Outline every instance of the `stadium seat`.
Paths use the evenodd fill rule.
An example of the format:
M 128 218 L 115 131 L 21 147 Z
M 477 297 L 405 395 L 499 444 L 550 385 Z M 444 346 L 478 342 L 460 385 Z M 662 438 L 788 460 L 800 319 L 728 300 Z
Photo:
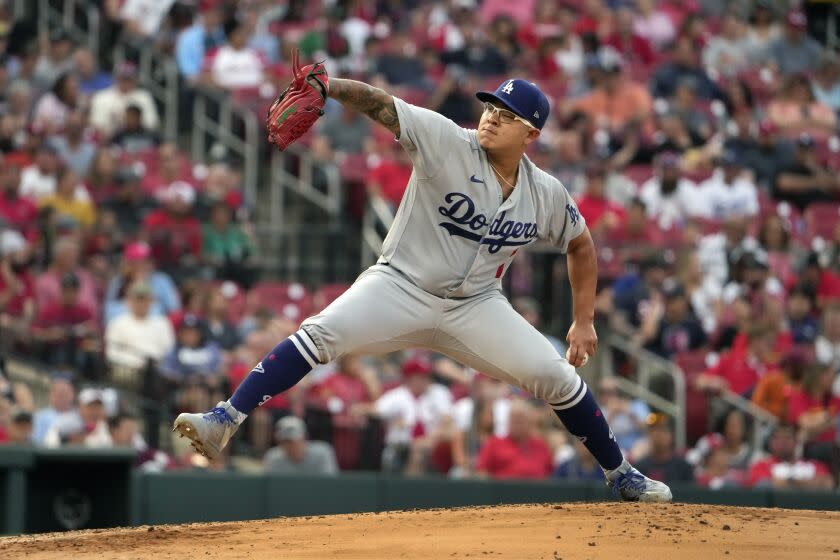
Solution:
M 686 429 L 689 445 L 694 442 L 708 431 L 708 399 L 705 393 L 692 388 L 694 380 L 707 369 L 706 362 L 707 351 L 700 351 L 684 352 L 677 355 L 674 360 L 684 373 L 686 382 Z
M 805 240 L 808 246 L 815 237 L 820 237 L 827 241 L 833 239 L 835 230 L 840 219 L 840 203 L 827 203 L 814 203 L 808 206 L 804 211 L 805 233 Z

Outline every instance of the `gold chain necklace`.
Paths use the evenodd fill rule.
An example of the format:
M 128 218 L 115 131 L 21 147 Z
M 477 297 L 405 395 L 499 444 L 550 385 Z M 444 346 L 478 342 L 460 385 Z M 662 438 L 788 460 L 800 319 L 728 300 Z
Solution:
M 493 166 L 492 162 L 491 162 L 488 157 L 488 162 L 491 167 L 494 171 L 499 179 L 500 179 L 512 189 L 513 189 L 517 188 L 512 184 L 507 181 L 497 169 Z

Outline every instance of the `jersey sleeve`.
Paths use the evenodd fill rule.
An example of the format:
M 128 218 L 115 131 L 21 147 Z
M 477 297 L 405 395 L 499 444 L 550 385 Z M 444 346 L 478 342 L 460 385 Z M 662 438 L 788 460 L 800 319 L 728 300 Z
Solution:
M 549 218 L 548 240 L 564 253 L 566 252 L 570 241 L 584 232 L 586 228 L 586 223 L 575 202 L 562 184 L 555 179 L 554 194 L 555 205 L 552 213 Z
M 431 110 L 412 105 L 394 96 L 395 105 L 400 125 L 400 136 L 398 141 L 411 157 L 415 171 L 421 178 L 432 178 L 441 167 L 440 163 L 445 156 L 452 153 L 452 148 L 459 143 L 465 147 L 470 145 L 469 133 L 449 119 Z

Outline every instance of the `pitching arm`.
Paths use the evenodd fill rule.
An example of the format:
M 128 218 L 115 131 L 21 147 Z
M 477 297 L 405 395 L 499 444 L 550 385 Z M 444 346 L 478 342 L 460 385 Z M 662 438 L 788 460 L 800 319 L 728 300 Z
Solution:
M 573 323 L 566 337 L 569 344 L 569 362 L 576 367 L 583 365 L 585 352 L 592 357 L 597 349 L 597 336 L 594 326 L 594 316 L 597 280 L 597 262 L 595 244 L 587 227 L 583 232 L 569 242 L 567 252 L 568 275 L 573 296 Z

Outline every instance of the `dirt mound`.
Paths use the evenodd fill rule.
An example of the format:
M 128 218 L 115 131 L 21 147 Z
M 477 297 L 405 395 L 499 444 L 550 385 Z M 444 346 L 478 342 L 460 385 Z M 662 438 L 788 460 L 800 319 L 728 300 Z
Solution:
M 810 559 L 828 558 L 840 560 L 840 512 L 747 508 L 679 504 L 661 505 L 605 503 L 551 504 L 427 510 L 275 519 L 245 522 L 175 525 L 9 537 L 0 539 L 0 558 L 33 560 L 66 558 L 106 560 L 191 559 L 209 557 L 215 559 L 309 559 L 374 560 L 475 558 L 544 559 L 642 559 L 671 558 L 707 560 L 714 558 L 753 559 Z

